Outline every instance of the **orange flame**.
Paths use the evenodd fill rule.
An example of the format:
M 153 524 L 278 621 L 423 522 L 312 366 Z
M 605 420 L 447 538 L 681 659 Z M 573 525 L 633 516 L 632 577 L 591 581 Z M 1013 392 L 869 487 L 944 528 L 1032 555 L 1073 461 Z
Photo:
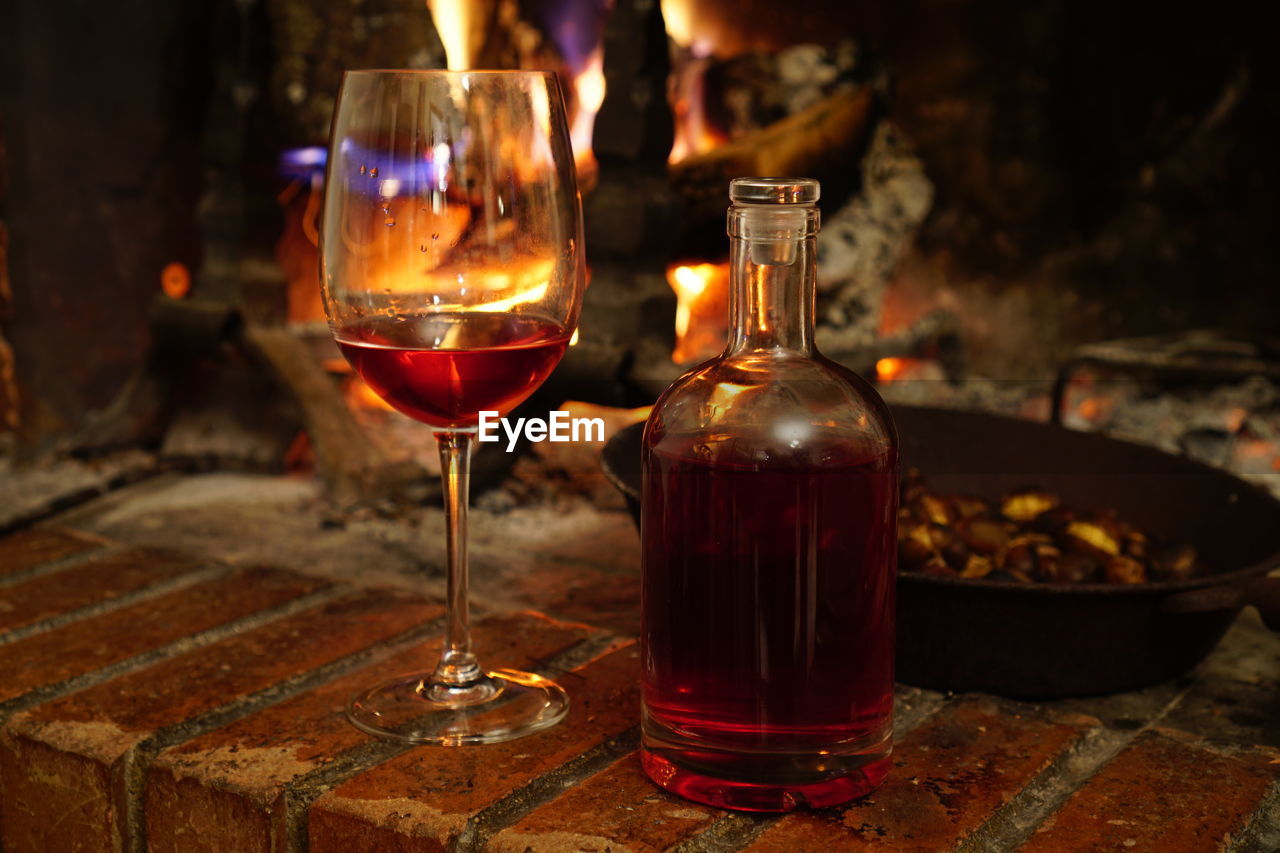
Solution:
M 359 377 L 353 374 L 346 384 L 346 396 L 349 403 L 353 408 L 380 409 L 390 411 L 394 408 L 382 398 Z
M 488 13 L 493 9 L 489 4 L 459 0 L 425 0 L 429 9 L 439 37 L 446 53 L 446 65 L 449 70 L 466 70 L 474 67 L 478 50 L 483 41 L 490 22 Z
M 729 264 L 722 262 L 672 266 L 667 272 L 668 281 L 677 297 L 675 325 L 677 343 L 672 355 L 673 361 L 681 363 L 704 359 L 716 354 L 724 345 L 728 325 L 727 309 Z
M 579 174 L 593 173 L 596 165 L 592 149 L 592 141 L 595 118 L 603 103 L 606 93 L 606 84 L 603 68 L 603 48 L 599 47 L 592 53 L 583 69 L 573 80 L 576 104 L 570 132 L 575 161 Z
M 673 144 L 668 161 L 673 164 L 692 156 L 707 153 L 727 140 L 727 136 L 720 132 L 709 123 L 705 108 L 704 76 L 709 63 L 704 59 L 694 57 L 686 60 L 673 74 L 673 97 L 672 111 L 675 126 Z

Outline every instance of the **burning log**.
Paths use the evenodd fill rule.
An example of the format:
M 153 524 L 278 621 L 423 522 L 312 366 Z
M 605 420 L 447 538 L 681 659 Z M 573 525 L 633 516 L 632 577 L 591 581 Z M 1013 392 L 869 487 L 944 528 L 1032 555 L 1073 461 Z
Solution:
M 283 139 L 289 144 L 312 144 L 325 139 L 332 115 L 334 99 L 344 69 L 378 67 L 432 68 L 444 66 L 444 49 L 430 15 L 422 0 L 375 0 L 349 6 L 340 14 L 325 0 L 270 0 L 262 5 L 269 21 L 270 47 L 276 57 L 270 80 L 270 93 Z
M 428 479 L 426 472 L 409 463 L 389 460 L 355 420 L 329 377 L 303 342 L 289 329 L 282 327 L 250 326 L 244 333 L 245 346 L 293 393 L 300 408 L 305 428 L 314 448 L 317 464 L 335 502 L 348 503 L 396 494 L 405 490 L 412 484 Z
M 887 120 L 880 122 L 862 159 L 860 190 L 847 204 L 825 217 L 819 239 L 818 266 L 818 309 L 821 331 L 818 344 L 833 351 L 846 351 L 871 345 L 879 338 L 885 294 L 899 263 L 909 251 L 917 231 L 932 207 L 933 189 L 921 163 L 897 129 Z
M 435 482 L 420 466 L 387 457 L 356 421 L 314 353 L 294 331 L 282 326 L 244 325 L 240 311 L 227 304 L 208 300 L 178 300 L 158 296 L 151 313 L 151 346 L 144 364 L 113 403 L 60 446 L 62 453 L 97 455 L 120 447 L 159 446 L 165 460 L 255 470 L 280 470 L 287 448 L 303 426 L 311 440 L 320 472 L 338 503 L 345 504 L 403 495 L 422 481 Z
M 719 146 L 707 153 L 691 156 L 669 167 L 672 182 L 689 208 L 688 216 L 693 222 L 723 216 L 726 188 L 730 179 L 744 175 L 806 175 L 824 179 L 846 171 L 852 153 L 860 150 L 872 125 L 875 98 L 870 86 L 842 89 L 799 112 Z

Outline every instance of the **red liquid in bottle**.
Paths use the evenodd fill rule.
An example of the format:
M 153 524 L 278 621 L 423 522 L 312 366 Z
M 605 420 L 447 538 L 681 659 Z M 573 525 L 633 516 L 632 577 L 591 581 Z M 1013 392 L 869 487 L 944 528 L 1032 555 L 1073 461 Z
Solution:
M 761 446 L 749 437 L 715 441 L 648 436 L 643 542 L 645 565 L 643 613 L 646 770 L 665 787 L 691 799 L 746 810 L 780 811 L 802 804 L 823 808 L 874 789 L 886 773 L 893 690 L 893 608 L 897 482 L 894 453 L 866 459 L 841 442 L 807 441 L 802 459 L 751 459 L 733 449 Z
M 475 312 L 455 314 L 433 314 L 393 320 L 376 321 L 343 327 L 335 336 L 344 355 L 367 384 L 387 402 L 406 415 L 436 427 L 453 428 L 476 426 L 480 411 L 497 411 L 504 415 L 529 397 L 545 380 L 563 356 L 571 335 L 555 324 L 543 319 L 496 313 Z

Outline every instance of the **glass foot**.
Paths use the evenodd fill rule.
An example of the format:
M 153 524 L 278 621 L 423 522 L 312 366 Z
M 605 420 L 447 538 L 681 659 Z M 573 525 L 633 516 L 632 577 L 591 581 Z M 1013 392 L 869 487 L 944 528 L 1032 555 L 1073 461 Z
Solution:
M 720 808 L 749 812 L 772 813 L 786 813 L 801 807 L 820 809 L 836 806 L 870 793 L 882 783 L 891 768 L 890 757 L 884 756 L 844 775 L 807 783 L 784 783 L 764 784 L 707 775 L 681 766 L 646 748 L 641 749 L 641 763 L 646 775 L 659 786 L 692 801 Z
M 347 704 L 346 717 L 360 730 L 387 740 L 405 743 L 456 746 L 507 741 L 538 732 L 557 724 L 568 712 L 569 698 L 563 689 L 553 681 L 534 674 L 515 670 L 502 669 L 491 672 L 480 681 L 461 689 L 442 688 L 431 683 L 432 672 L 414 673 L 393 678 L 357 695 Z

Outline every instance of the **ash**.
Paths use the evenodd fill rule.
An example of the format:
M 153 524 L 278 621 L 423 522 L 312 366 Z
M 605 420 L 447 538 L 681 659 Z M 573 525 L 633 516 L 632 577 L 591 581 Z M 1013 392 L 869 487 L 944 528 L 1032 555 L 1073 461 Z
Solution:
M 1228 471 L 1265 488 L 1280 498 L 1280 385 L 1259 375 L 1232 384 L 1172 386 L 1098 372 L 1082 372 L 1070 382 L 1063 404 L 1063 423 L 1067 428 L 1100 433 L 1182 455 Z M 879 389 L 889 403 L 975 410 L 1046 422 L 1052 407 L 1049 381 L 1001 380 L 977 377 L 948 381 L 926 367 L 921 370 L 927 375 L 890 382 Z
M 1257 375 L 1240 382 L 1208 389 L 1191 388 L 1172 391 L 1154 391 L 1133 380 L 1096 381 L 1092 389 L 1086 386 L 1074 396 L 1095 391 L 1074 406 L 1069 394 L 1064 424 L 1075 428 L 1101 431 L 1119 438 L 1148 444 L 1171 453 L 1184 454 L 1205 463 L 1225 469 L 1266 488 L 1280 497 L 1280 385 Z M 1100 390 L 1103 395 L 1098 405 L 1087 405 Z

